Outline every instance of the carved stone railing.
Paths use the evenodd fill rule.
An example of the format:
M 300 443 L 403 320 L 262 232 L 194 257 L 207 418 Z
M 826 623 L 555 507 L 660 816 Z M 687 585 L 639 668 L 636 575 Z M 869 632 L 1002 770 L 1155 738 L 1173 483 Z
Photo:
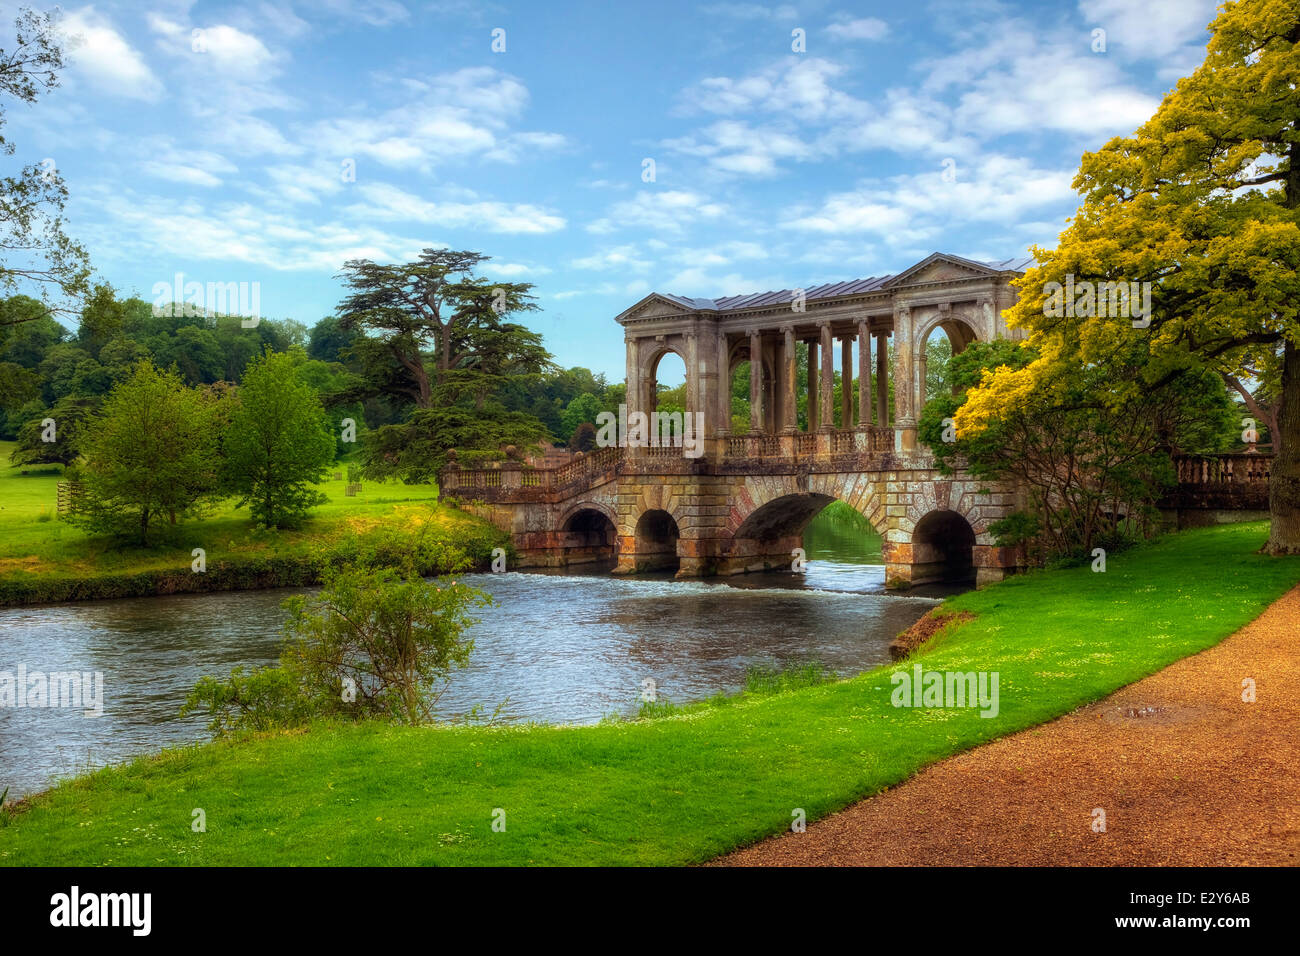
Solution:
M 1269 480 L 1271 472 L 1272 454 L 1243 453 L 1207 456 L 1176 455 L 1173 459 L 1179 485 L 1159 502 L 1162 508 L 1184 511 L 1266 511 L 1269 506 Z
M 580 453 L 565 464 L 550 468 L 533 468 L 511 459 L 481 467 L 463 468 L 453 459 L 439 477 L 441 492 L 449 496 L 489 502 L 525 502 L 563 499 L 616 476 L 621 469 L 634 468 L 644 473 L 675 473 L 680 469 L 718 468 L 727 473 L 758 471 L 778 465 L 798 465 L 835 470 L 879 468 L 885 457 L 894 453 L 894 428 L 874 426 L 814 433 L 728 435 L 715 453 L 722 457 L 703 460 L 685 455 L 680 446 L 650 446 L 626 450 L 620 447 L 599 448 L 588 454 Z
M 453 461 L 439 476 L 440 492 L 455 497 L 479 499 L 486 501 L 511 500 L 541 500 L 558 492 L 578 490 L 588 487 L 602 477 L 612 477 L 624 456 L 624 449 L 617 447 L 598 448 L 589 454 L 580 453 L 570 462 L 554 468 L 533 468 L 516 461 L 493 462 L 487 467 L 461 468 Z
M 1180 485 L 1243 485 L 1253 482 L 1268 482 L 1271 472 L 1272 455 L 1242 453 L 1211 456 L 1180 455 L 1173 457 Z

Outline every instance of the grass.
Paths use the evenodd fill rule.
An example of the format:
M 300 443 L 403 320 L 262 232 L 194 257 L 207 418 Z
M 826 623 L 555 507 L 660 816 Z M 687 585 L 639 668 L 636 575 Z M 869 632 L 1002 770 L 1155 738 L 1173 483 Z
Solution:
M 202 520 L 188 520 L 173 528 L 164 526 L 159 529 L 166 540 L 145 548 L 104 537 L 95 537 L 57 518 L 57 486 L 62 470 L 59 466 L 11 466 L 8 461 L 13 442 L 0 442 L 0 592 L 9 581 L 23 586 L 38 578 L 44 585 L 65 581 L 92 581 L 125 574 L 190 570 L 192 548 L 203 547 L 209 567 L 271 557 L 290 560 L 333 549 L 346 537 L 384 528 L 407 533 L 423 527 L 448 540 L 480 536 L 484 524 L 468 514 L 437 504 L 438 486 L 364 483 L 360 495 L 346 497 L 346 463 L 333 466 L 330 479 L 318 487 L 329 497 L 298 528 L 273 531 L 255 529 L 246 508 L 236 509 L 232 498 Z M 335 472 L 345 475 L 343 480 L 332 479 Z
M 1104 574 L 1084 567 L 1032 574 L 952 599 L 948 609 L 971 611 L 975 619 L 947 630 L 914 658 L 848 680 L 819 683 L 811 672 L 794 689 L 712 700 L 663 718 L 579 727 L 397 727 L 375 723 L 329 726 L 175 750 L 71 781 L 29 801 L 0 828 L 0 864 L 33 865 L 278 864 L 679 864 L 701 861 L 787 828 L 797 807 L 812 820 L 905 779 L 935 760 L 1067 712 L 1226 638 L 1300 580 L 1300 558 L 1273 559 L 1254 553 L 1267 536 L 1262 523 L 1188 531 L 1112 557 Z M 975 709 L 895 709 L 889 673 L 919 662 L 927 669 L 990 670 L 1000 673 L 1000 713 L 987 720 Z M 193 809 L 206 811 L 207 832 L 191 832 Z M 505 810 L 506 830 L 492 831 L 493 812 Z

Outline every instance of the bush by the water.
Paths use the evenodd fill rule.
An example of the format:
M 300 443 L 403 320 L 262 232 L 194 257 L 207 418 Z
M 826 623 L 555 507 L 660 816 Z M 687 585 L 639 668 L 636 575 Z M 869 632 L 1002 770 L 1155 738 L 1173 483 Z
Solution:
M 297 726 L 316 718 L 383 719 L 402 724 L 422 724 L 434 719 L 436 704 L 453 671 L 467 664 L 474 644 L 464 633 L 474 622 L 469 610 L 492 603 L 488 595 L 457 580 L 426 581 L 414 573 L 401 574 L 390 568 L 353 567 L 326 573 L 324 589 L 315 597 L 293 596 L 283 603 L 290 616 L 278 666 L 234 670 L 226 680 L 205 675 L 192 691 L 180 713 L 205 712 L 211 715 L 210 728 L 217 733 Z

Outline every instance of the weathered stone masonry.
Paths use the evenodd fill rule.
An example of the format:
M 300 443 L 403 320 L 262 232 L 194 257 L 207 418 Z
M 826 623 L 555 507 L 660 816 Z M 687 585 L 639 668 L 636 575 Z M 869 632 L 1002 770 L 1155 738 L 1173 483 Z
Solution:
M 979 583 L 997 580 L 1023 565 L 1021 554 L 995 545 L 987 527 L 1017 507 L 1018 491 L 1010 486 L 986 487 L 961 473 L 944 478 L 916 437 L 916 419 L 924 399 L 925 341 L 936 327 L 945 331 L 956 354 L 972 341 L 1015 336 L 1000 317 L 1016 296 L 1009 283 L 1027 262 L 979 263 L 937 253 L 897 275 L 797 290 L 713 300 L 652 294 L 617 317 L 625 331 L 629 411 L 654 411 L 657 365 L 670 352 L 680 355 L 686 368 L 687 409 L 704 413 L 705 454 L 692 460 L 673 448 L 604 448 L 559 469 L 535 470 L 509 460 L 497 468 L 465 470 L 452 465 L 442 476 L 443 494 L 454 496 L 510 533 L 524 564 L 561 565 L 616 558 L 618 573 L 675 567 L 681 577 L 789 566 L 807 523 L 831 500 L 845 501 L 865 516 L 883 537 L 887 579 L 897 585 L 974 575 Z M 750 363 L 751 418 L 745 435 L 731 435 L 730 380 L 738 362 Z M 799 387 L 808 389 L 809 429 L 796 428 L 796 398 Z M 807 380 L 796 382 L 796 342 L 808 343 Z M 838 409 L 831 405 L 836 352 L 844 385 Z

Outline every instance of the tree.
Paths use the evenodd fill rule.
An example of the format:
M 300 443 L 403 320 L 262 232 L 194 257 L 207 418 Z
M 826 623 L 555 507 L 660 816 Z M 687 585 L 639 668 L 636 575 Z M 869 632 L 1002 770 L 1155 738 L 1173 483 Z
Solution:
M 959 392 L 940 394 L 925 405 L 918 424 L 918 435 L 930 448 L 945 473 L 960 465 L 981 480 L 1014 480 L 1026 493 L 1026 508 L 990 526 L 993 534 L 1005 545 L 1029 544 L 1038 560 L 1088 557 L 1096 544 L 1111 550 L 1156 530 L 1156 501 L 1176 481 L 1170 453 L 1181 451 L 1202 453 L 1221 450 L 1234 434 L 1232 407 L 1220 378 L 1205 369 L 1188 369 L 1157 389 L 1131 389 L 1128 384 L 1150 363 L 1149 341 L 1134 340 L 1124 352 L 1113 353 L 1106 364 L 1061 366 L 1057 377 L 984 421 L 983 427 L 953 434 L 950 424 L 961 417 L 968 402 L 986 398 L 979 385 L 987 376 L 1012 374 L 1033 367 L 1038 358 L 1035 348 L 1003 340 L 973 343 L 949 362 L 949 377 Z
M 62 179 L 52 161 L 24 166 L 15 174 L 0 177 L 0 291 L 11 291 L 21 283 L 37 286 L 45 294 L 78 296 L 85 291 L 89 272 L 85 250 L 65 234 L 62 214 L 68 193 Z M 15 44 L 12 50 L 0 49 L 0 94 L 30 105 L 59 84 L 58 71 L 64 67 L 62 48 L 57 32 L 59 12 L 43 13 L 23 8 L 15 19 Z M 16 146 L 0 132 L 0 156 L 13 154 Z M 25 322 L 24 316 L 0 318 L 4 322 Z M 5 121 L 3 103 L 0 99 L 0 131 Z
M 81 455 L 81 437 L 86 427 L 87 420 L 92 418 L 100 405 L 99 397 L 79 395 L 67 395 L 58 399 L 52 407 L 28 408 L 16 433 L 16 444 L 10 455 L 12 464 L 51 464 L 72 465 Z
M 594 423 L 584 421 L 575 428 L 569 442 L 569 448 L 573 451 L 590 452 L 597 447 L 597 433 Z
M 161 516 L 173 521 L 197 512 L 218 492 L 218 460 L 211 410 L 199 393 L 186 387 L 175 372 L 163 372 L 146 362 L 139 363 L 127 380 L 112 390 L 98 414 L 84 424 L 79 447 L 86 460 L 82 470 L 83 492 L 79 508 L 69 519 L 99 533 L 136 534 L 139 544 L 148 546 L 150 525 Z
M 98 357 L 101 348 L 110 341 L 120 336 L 125 328 L 126 303 L 118 299 L 114 288 L 106 283 L 99 283 L 94 286 L 82 307 L 77 337 L 79 344 L 93 356 Z
M 1054 250 L 1033 249 L 1039 264 L 1019 280 L 1020 299 L 1007 314 L 1009 324 L 1026 329 L 1039 357 L 1025 369 L 995 371 L 957 415 L 958 434 L 965 435 L 984 427 L 1010 406 L 1025 404 L 1070 366 L 1103 363 L 1138 337 L 1151 340 L 1151 362 L 1131 385 L 1132 390 L 1156 389 L 1203 361 L 1218 374 L 1241 378 L 1280 351 L 1281 368 L 1270 494 L 1271 525 L 1267 551 L 1276 554 L 1300 552 L 1300 128 L 1300 5 L 1294 0 L 1242 0 L 1226 4 L 1210 26 L 1212 36 L 1204 63 L 1164 98 L 1156 114 L 1131 136 L 1113 138 L 1098 152 L 1085 154 L 1074 184 L 1085 199 Z M 1098 293 L 1097 282 L 1123 283 L 1129 302 L 1117 301 L 1117 286 Z M 1132 316 L 1135 305 L 1149 293 L 1149 315 Z M 1064 303 L 1061 285 L 1077 289 L 1076 301 Z
M 602 410 L 602 403 L 596 395 L 588 393 L 576 396 L 567 406 L 561 418 L 560 429 L 560 434 L 572 436 L 582 423 L 595 423 L 597 416 Z
M 424 249 L 415 262 L 385 266 L 366 259 L 347 260 L 339 276 L 352 291 L 339 306 L 340 328 L 345 332 L 356 330 L 372 336 L 378 352 L 400 367 L 403 383 L 398 387 L 419 409 L 432 406 L 434 384 L 444 384 L 452 371 L 473 369 L 492 374 L 520 370 L 507 368 L 515 356 L 540 347 L 538 336 L 523 327 L 502 321 L 506 315 L 537 308 L 529 296 L 530 284 L 492 282 L 474 275 L 477 267 L 489 257 L 466 251 Z M 436 372 L 431 377 L 425 363 L 428 352 L 432 353 Z M 524 356 L 538 366 L 535 354 Z
M 549 437 L 545 427 L 529 414 L 509 411 L 493 402 L 480 409 L 459 405 L 416 410 L 408 423 L 383 426 L 370 432 L 365 443 L 365 473 L 376 480 L 398 477 L 409 483 L 425 483 L 435 481 L 440 470 L 448 463 L 450 450 L 456 449 L 461 464 L 471 465 L 484 460 L 502 458 L 505 446 L 527 447 Z
M 241 497 L 237 506 L 248 504 L 255 521 L 270 527 L 285 527 L 303 517 L 311 507 L 329 500 L 309 485 L 321 483 L 334 457 L 335 440 L 327 426 L 327 416 L 315 392 L 297 376 L 296 366 L 305 356 L 299 349 L 294 353 L 273 353 L 268 350 L 248 366 L 238 392 L 237 403 L 222 442 L 229 488 Z
M 474 622 L 470 609 L 492 604 L 490 596 L 457 580 L 427 582 L 414 573 L 403 576 L 392 570 L 354 568 L 328 572 L 322 590 L 316 597 L 292 597 L 284 602 L 290 616 L 278 667 L 259 668 L 247 674 L 237 667 L 226 681 L 204 676 L 189 695 L 181 714 L 202 710 L 212 715 L 211 728 L 218 732 L 242 729 L 264 730 L 304 723 L 315 717 L 378 718 L 406 724 L 426 723 L 435 716 L 436 703 L 455 670 L 468 664 L 474 642 L 464 633 Z
M 360 336 L 356 330 L 346 331 L 342 328 L 338 317 L 328 316 L 316 323 L 310 330 L 307 352 L 310 358 L 326 362 L 344 362 L 344 353 Z

